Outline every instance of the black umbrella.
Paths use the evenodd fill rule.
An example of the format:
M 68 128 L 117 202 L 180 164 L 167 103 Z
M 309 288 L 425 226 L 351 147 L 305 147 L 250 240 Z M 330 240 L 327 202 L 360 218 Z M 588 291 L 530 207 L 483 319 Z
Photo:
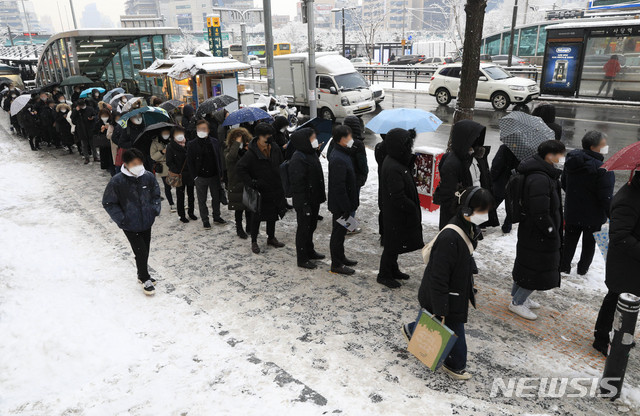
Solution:
M 183 105 L 185 103 L 179 100 L 171 99 L 173 100 L 166 101 L 158 106 L 164 109 L 168 112 L 170 112 Z
M 134 140 L 134 146 L 138 147 L 143 142 L 147 140 L 151 140 L 160 130 L 167 129 L 172 129 L 176 125 L 171 123 L 165 122 L 159 122 L 150 125 L 146 127 L 144 131 Z
M 296 130 L 304 128 L 312 128 L 316 132 L 316 136 L 318 141 L 321 145 L 325 144 L 332 136 L 332 132 L 333 124 L 331 120 L 316 117 L 316 118 L 311 119 L 298 127 Z
M 43 91 L 48 91 L 46 92 L 52 91 L 54 87 L 56 87 L 60 85 L 61 84 L 57 82 L 54 82 L 47 84 L 40 89 Z
M 0 84 L 11 84 L 14 82 L 10 79 L 5 77 L 0 77 Z
M 85 76 L 77 75 L 73 76 L 71 76 L 64 79 L 60 85 L 62 87 L 66 86 L 70 86 L 86 84 L 93 84 L 92 80 Z
M 230 96 L 226 95 L 221 95 L 205 100 L 198 108 L 197 115 L 211 113 L 228 105 L 238 100 Z

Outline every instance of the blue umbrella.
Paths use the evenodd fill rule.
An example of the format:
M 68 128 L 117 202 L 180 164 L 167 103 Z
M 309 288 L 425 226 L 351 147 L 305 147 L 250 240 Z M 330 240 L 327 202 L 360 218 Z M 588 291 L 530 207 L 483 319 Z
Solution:
M 121 94 L 125 92 L 123 88 L 118 87 L 108 91 L 103 97 L 103 101 L 109 103 L 114 96 L 118 94 Z
M 417 133 L 434 132 L 443 123 L 438 117 L 429 112 L 419 109 L 398 108 L 398 109 L 383 110 L 366 124 L 366 127 L 375 133 L 381 134 L 385 134 L 390 130 L 394 128 L 415 129 Z
M 261 120 L 271 119 L 271 116 L 265 111 L 256 107 L 247 107 L 240 109 L 233 112 L 228 115 L 223 124 L 223 126 L 227 126 L 234 125 L 246 122 L 252 122 L 256 121 Z
M 105 89 L 100 87 L 90 87 L 92 88 L 88 88 L 81 92 L 79 98 L 85 98 L 91 95 L 93 90 L 97 90 L 101 93 L 105 92 Z
M 150 107 L 146 106 L 139 108 L 135 109 L 121 115 L 121 117 L 118 123 L 122 128 L 126 128 L 128 119 L 136 115 L 141 114 L 143 118 L 144 122 L 146 126 L 157 123 L 162 122 L 167 122 L 171 120 L 167 112 L 163 109 L 159 107 Z

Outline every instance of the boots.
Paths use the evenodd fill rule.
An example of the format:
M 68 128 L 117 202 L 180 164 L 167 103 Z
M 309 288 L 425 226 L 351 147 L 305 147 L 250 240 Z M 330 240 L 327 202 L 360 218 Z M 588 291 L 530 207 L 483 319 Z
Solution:
M 236 222 L 236 227 L 237 235 L 242 239 L 246 239 L 248 238 L 248 234 L 245 231 L 243 227 L 241 222 Z
M 35 145 L 34 138 L 30 137 L 28 139 L 30 147 L 32 151 L 36 151 L 37 149 Z

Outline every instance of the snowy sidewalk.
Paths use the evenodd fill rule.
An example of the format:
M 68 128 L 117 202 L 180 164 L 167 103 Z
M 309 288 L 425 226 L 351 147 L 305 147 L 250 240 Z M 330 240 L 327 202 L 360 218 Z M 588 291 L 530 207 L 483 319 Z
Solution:
M 295 219 L 291 212 L 276 226 L 277 237 L 288 245 L 282 249 L 266 248 L 264 231 L 258 241 L 264 253 L 253 256 L 247 241 L 236 238 L 233 223 L 205 232 L 200 221 L 182 224 L 163 201 L 163 212 L 154 225 L 150 263 L 159 282 L 156 297 L 145 297 L 135 279 L 135 268 L 127 241 L 103 210 L 99 200 L 109 176 L 95 163 L 85 167 L 77 155 L 65 155 L 62 150 L 29 151 L 27 142 L 10 134 L 5 113 L 0 121 L 0 232 L 5 243 L 0 258 L 0 415 L 184 415 L 275 414 L 310 415 L 339 413 L 349 415 L 611 414 L 624 407 L 633 409 L 628 414 L 640 414 L 640 358 L 637 350 L 632 350 L 622 402 L 612 404 L 599 398 L 490 398 L 494 377 L 598 377 L 604 362 L 589 348 L 592 326 L 602 297 L 603 261 L 598 253 L 587 279 L 570 276 L 559 290 L 535 295 L 543 305 L 538 322 L 527 322 L 506 312 L 516 237 L 492 231 L 481 243 L 476 255 L 481 272 L 477 279 L 479 310 L 471 310 L 468 326 L 469 369 L 475 376 L 469 383 L 454 383 L 440 372 L 433 374 L 408 353 L 399 326 L 417 314 L 417 292 L 424 269 L 418 252 L 401 256 L 401 268 L 413 276 L 402 288 L 392 292 L 374 282 L 380 255 L 377 234 L 377 177 L 372 156 L 370 178 L 361 198 L 362 234 L 348 238 L 346 248 L 360 263 L 354 276 L 346 277 L 330 274 L 327 260 L 314 272 L 295 268 Z M 324 220 L 316 233 L 317 250 L 327 253 L 331 222 Z M 436 213 L 425 213 L 425 242 L 435 236 Z M 223 217 L 233 220 L 225 207 Z M 325 205 L 320 212 L 329 218 Z

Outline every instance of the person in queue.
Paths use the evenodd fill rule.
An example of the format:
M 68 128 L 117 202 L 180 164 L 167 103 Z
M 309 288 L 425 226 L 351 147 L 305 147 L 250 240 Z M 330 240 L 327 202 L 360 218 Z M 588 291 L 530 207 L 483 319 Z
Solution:
M 170 126 L 165 128 L 161 129 L 157 136 L 151 141 L 150 152 L 151 157 L 155 163 L 155 173 L 160 176 L 164 186 L 164 192 L 166 200 L 169 204 L 171 213 L 175 213 L 176 211 L 170 185 L 167 181 L 169 170 L 166 161 L 166 155 L 167 147 L 171 140 L 171 130 Z
M 243 196 L 244 184 L 237 171 L 237 164 L 247 151 L 248 145 L 252 138 L 246 129 L 240 127 L 232 129 L 228 132 L 224 152 L 228 178 L 228 185 L 227 189 L 228 195 L 228 209 L 235 211 L 236 235 L 242 239 L 247 239 L 251 231 L 251 212 L 247 210 L 243 203 Z M 245 216 L 246 222 L 246 232 L 243 226 L 243 215 Z
M 177 211 L 180 221 L 187 224 L 191 220 L 199 220 L 194 211 L 195 207 L 194 182 L 187 165 L 187 151 L 186 144 L 187 144 L 184 127 L 179 126 L 175 126 L 170 134 L 172 138 L 166 148 L 166 164 L 170 173 L 181 175 L 181 186 L 176 187 Z M 185 211 L 185 191 L 187 195 L 187 211 Z

